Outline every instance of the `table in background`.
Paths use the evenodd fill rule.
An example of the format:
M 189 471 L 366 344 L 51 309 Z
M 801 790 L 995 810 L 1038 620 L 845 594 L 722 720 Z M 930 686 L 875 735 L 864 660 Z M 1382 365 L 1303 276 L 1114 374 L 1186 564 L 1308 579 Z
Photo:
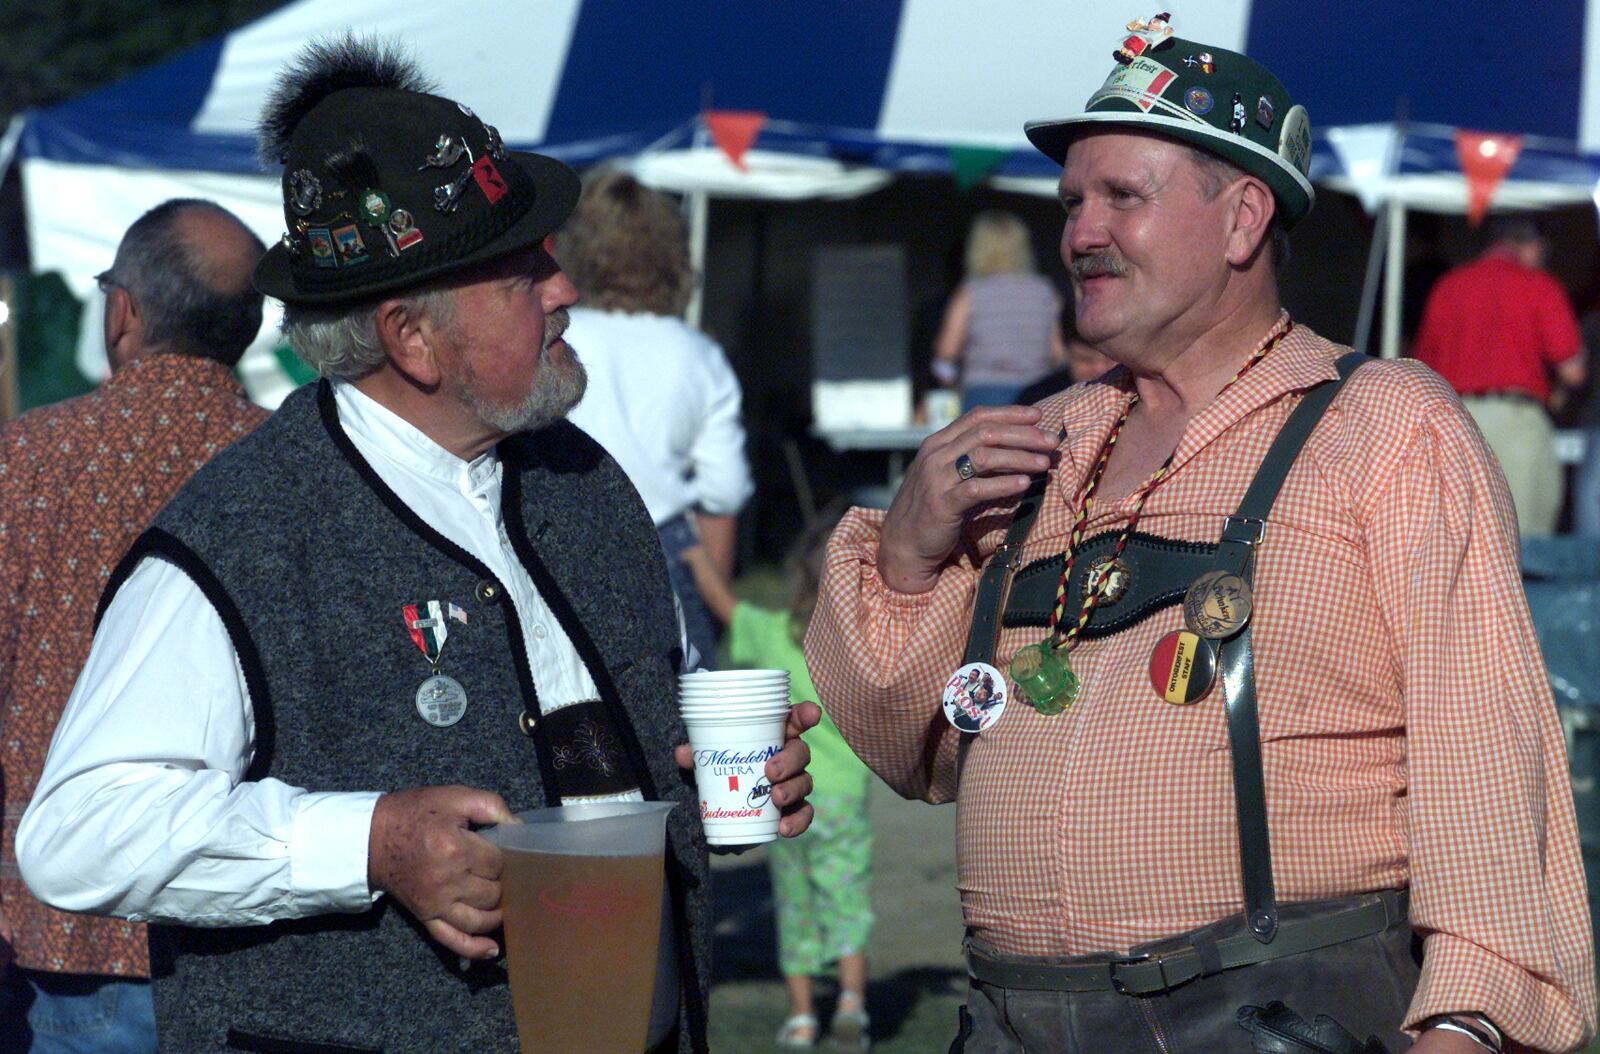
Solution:
M 925 424 L 906 428 L 880 429 L 824 430 L 813 428 L 811 434 L 824 442 L 837 453 L 856 451 L 886 451 L 889 455 L 889 481 L 896 482 L 903 476 L 908 452 L 914 452 L 922 441 L 938 430 Z
M 927 426 L 913 426 L 908 428 L 886 429 L 823 429 L 812 427 L 810 434 L 823 442 L 833 451 L 839 454 L 860 451 L 882 451 L 888 453 L 888 471 L 883 493 L 891 496 L 904 474 L 908 452 L 914 452 L 923 440 L 938 429 Z M 792 436 L 785 436 L 782 445 L 790 477 L 803 516 L 808 525 L 815 520 L 817 513 L 814 495 L 799 447 Z

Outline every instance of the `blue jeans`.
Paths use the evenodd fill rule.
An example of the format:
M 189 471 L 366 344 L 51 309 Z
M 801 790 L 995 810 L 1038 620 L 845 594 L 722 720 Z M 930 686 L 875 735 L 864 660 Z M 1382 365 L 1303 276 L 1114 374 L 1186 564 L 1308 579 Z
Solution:
M 104 976 L 55 974 L 12 967 L 6 973 L 0 993 L 0 1054 L 158 1054 L 151 989 L 148 981 Z
M 974 384 L 963 388 L 961 394 L 961 408 L 963 413 L 979 406 L 1004 406 L 1016 404 L 1022 385 L 988 384 Z
M 699 651 L 701 667 L 715 670 L 718 633 L 714 619 L 701 597 L 695 584 L 692 571 L 682 558 L 681 552 L 700 542 L 686 513 L 663 522 L 657 528 L 666 559 L 670 582 L 682 609 L 690 643 Z

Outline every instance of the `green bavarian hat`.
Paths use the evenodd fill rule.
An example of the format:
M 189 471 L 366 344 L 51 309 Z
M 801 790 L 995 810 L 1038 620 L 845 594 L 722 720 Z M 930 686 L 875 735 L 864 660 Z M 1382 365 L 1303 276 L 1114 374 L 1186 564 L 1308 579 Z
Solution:
M 1285 230 L 1295 225 L 1310 211 L 1315 197 L 1308 175 L 1311 129 L 1305 108 L 1293 103 L 1280 81 L 1263 66 L 1242 54 L 1170 36 L 1162 15 L 1148 23 L 1129 23 L 1131 34 L 1115 54 L 1118 63 L 1102 86 L 1089 99 L 1082 114 L 1066 118 L 1028 122 L 1024 129 L 1031 143 L 1056 162 L 1063 164 L 1068 147 L 1077 137 L 1097 128 L 1130 127 L 1178 139 L 1222 158 L 1265 182 L 1273 190 Z

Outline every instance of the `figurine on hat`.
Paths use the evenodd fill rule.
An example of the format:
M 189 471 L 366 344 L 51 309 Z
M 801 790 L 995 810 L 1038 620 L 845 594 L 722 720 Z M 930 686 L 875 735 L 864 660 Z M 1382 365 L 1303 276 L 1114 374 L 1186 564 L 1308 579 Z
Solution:
M 1126 27 L 1130 34 L 1112 55 L 1120 63 L 1127 65 L 1140 55 L 1159 46 L 1173 36 L 1174 31 L 1170 25 L 1171 13 L 1163 12 L 1155 15 L 1145 22 L 1137 19 L 1128 22 Z
M 1125 125 L 1180 140 L 1223 159 L 1263 181 L 1272 189 L 1285 231 L 1309 213 L 1315 196 L 1308 176 L 1311 148 L 1309 119 L 1303 106 L 1293 104 L 1283 84 L 1264 66 L 1245 55 L 1173 35 L 1170 13 L 1162 13 L 1148 20 L 1128 23 L 1135 35 L 1126 39 L 1106 80 L 1077 114 L 1058 119 L 1029 122 L 1024 128 L 1032 144 L 1061 164 L 1072 141 L 1094 129 Z

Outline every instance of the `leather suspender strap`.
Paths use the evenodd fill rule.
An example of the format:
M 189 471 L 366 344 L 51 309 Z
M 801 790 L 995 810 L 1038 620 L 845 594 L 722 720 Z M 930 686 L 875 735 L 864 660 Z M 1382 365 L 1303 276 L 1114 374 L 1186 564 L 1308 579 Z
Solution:
M 1034 477 L 1018 506 L 1003 541 L 982 572 L 976 592 L 970 630 L 962 664 L 992 661 L 1012 570 L 1018 565 L 1022 545 L 1041 507 L 1048 485 L 1048 473 Z
M 1271 942 L 1278 933 L 1278 918 L 1268 833 L 1250 625 L 1221 645 L 1218 666 L 1223 680 L 1239 835 L 1242 882 L 1248 931 L 1261 943 Z M 1251 580 L 1254 553 L 1264 536 L 1267 518 L 1292 465 L 1308 437 L 1346 381 L 1368 356 L 1353 352 L 1338 360 L 1339 377 L 1314 388 L 1303 397 L 1268 450 L 1237 511 L 1225 521 L 1214 567 Z
M 1223 680 L 1239 835 L 1242 879 L 1248 931 L 1261 943 L 1271 942 L 1279 930 L 1267 822 L 1250 626 L 1246 628 L 1220 646 L 1219 667 Z M 1236 512 L 1225 521 L 1212 569 L 1234 573 L 1250 583 L 1255 550 L 1264 537 L 1267 517 L 1300 450 L 1345 382 L 1369 356 L 1352 352 L 1337 361 L 1338 379 L 1324 382 L 1304 395 L 1268 450 Z M 963 663 L 992 661 L 1008 586 L 1022 545 L 1040 509 L 1047 488 L 1048 476 L 1037 477 L 1020 503 L 1003 542 L 980 576 Z

